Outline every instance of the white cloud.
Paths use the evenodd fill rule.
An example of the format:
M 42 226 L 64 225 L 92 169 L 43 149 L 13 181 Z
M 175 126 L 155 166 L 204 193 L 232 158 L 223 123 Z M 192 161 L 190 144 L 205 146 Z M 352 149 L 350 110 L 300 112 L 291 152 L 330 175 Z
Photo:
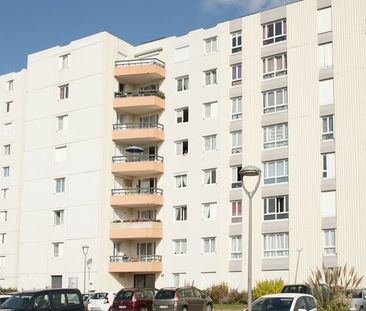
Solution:
M 251 12 L 262 9 L 279 5 L 290 2 L 290 0 L 202 0 L 202 6 L 206 11 L 210 12 L 214 12 L 219 10 L 223 8 L 227 8 L 229 7 L 233 8 L 235 7 L 245 12 Z

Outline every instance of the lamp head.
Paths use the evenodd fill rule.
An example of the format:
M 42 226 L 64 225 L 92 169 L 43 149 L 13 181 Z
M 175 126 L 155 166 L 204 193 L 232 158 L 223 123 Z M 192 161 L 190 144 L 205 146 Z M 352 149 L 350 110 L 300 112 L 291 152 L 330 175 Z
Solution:
M 87 245 L 83 245 L 82 248 L 83 254 L 86 256 L 88 252 L 89 248 L 89 246 Z
M 251 177 L 252 176 L 256 176 L 260 175 L 261 171 L 258 167 L 252 165 L 248 165 L 241 169 L 239 173 L 242 179 L 245 176 Z

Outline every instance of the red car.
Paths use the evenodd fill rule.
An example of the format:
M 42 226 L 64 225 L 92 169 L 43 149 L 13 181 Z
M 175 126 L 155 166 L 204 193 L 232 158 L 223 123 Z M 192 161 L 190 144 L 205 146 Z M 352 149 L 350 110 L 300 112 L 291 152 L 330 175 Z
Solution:
M 152 307 L 153 301 L 155 294 L 155 288 L 124 288 L 118 292 L 114 300 L 112 307 L 112 311 L 152 311 Z

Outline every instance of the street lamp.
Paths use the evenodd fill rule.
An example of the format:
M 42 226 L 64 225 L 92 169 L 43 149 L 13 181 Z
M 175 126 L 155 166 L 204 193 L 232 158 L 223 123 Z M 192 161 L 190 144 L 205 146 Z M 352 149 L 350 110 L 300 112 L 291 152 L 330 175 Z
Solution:
M 84 289 L 83 293 L 85 293 L 86 285 L 86 258 L 89 248 L 89 246 L 87 245 L 83 245 L 82 247 L 82 251 L 84 255 Z
M 252 311 L 252 198 L 257 190 L 260 182 L 261 176 L 261 171 L 259 168 L 252 165 L 250 165 L 241 169 L 239 173 L 242 181 L 242 186 L 249 199 L 248 234 L 248 306 L 247 310 Z M 244 181 L 244 177 L 253 177 L 255 176 L 257 177 L 257 181 L 255 186 L 253 190 L 249 191 L 245 186 Z

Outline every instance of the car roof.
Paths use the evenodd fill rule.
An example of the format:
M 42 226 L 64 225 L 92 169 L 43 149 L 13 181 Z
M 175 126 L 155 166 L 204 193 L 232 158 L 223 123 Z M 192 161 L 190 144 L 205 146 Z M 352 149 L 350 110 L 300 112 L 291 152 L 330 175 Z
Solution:
M 262 298 L 296 298 L 304 296 L 315 298 L 313 296 L 308 294 L 302 293 L 280 293 L 278 294 L 271 294 L 265 295 L 259 298 L 259 299 Z

